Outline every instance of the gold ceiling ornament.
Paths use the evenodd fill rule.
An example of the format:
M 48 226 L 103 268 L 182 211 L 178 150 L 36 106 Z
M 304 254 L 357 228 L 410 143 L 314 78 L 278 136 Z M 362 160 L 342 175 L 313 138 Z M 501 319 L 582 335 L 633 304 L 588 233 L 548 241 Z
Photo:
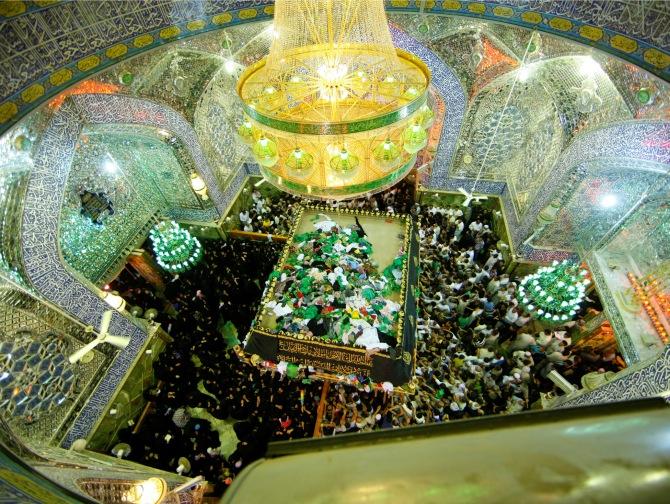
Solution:
M 400 181 L 413 167 L 418 151 L 426 145 L 426 129 L 432 125 L 433 115 L 427 102 L 430 73 L 426 65 L 414 55 L 393 46 L 382 0 L 275 0 L 273 39 L 268 56 L 247 68 L 240 77 L 237 88 L 245 114 L 238 131 L 243 141 L 250 146 L 265 178 L 274 185 L 288 192 L 319 199 L 346 199 L 380 191 Z

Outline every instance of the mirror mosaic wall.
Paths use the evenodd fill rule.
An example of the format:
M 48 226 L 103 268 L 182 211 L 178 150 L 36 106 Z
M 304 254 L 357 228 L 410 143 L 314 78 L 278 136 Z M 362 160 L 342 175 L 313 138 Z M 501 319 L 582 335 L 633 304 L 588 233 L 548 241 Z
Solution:
M 595 280 L 629 364 L 657 357 L 663 347 L 651 328 L 635 325 L 636 306 L 629 289 L 616 290 L 629 268 L 670 282 L 670 230 L 668 161 L 608 156 L 581 159 L 563 175 L 556 174 L 562 156 L 573 141 L 614 123 L 637 124 L 670 120 L 670 85 L 649 72 L 600 51 L 542 32 L 465 17 L 391 13 L 389 21 L 435 53 L 458 77 L 468 100 L 457 148 L 444 189 L 464 188 L 500 196 L 505 208 L 505 216 L 519 255 L 530 245 L 544 261 L 543 253 L 555 250 L 581 254 L 595 272 Z M 19 434 L 54 444 L 64 435 L 63 426 L 77 411 L 115 354 L 103 344 L 90 362 L 68 370 L 63 357 L 87 340 L 81 326 L 59 317 L 29 294 L 30 285 L 23 285 L 20 225 L 26 186 L 43 129 L 68 94 L 124 94 L 149 100 L 177 111 L 192 127 L 221 191 L 233 197 L 248 173 L 249 151 L 235 137 L 241 114 L 234 87 L 240 70 L 266 54 L 273 37 L 270 23 L 264 20 L 221 29 L 163 45 L 120 62 L 75 85 L 25 117 L 0 139 L 0 268 L 9 281 L 0 285 L 0 349 L 4 356 L 35 349 L 41 360 L 26 364 L 12 379 L 21 383 L 21 391 L 0 382 L 3 416 Z M 137 126 L 110 124 L 85 127 L 78 140 L 59 216 L 58 238 L 62 257 L 78 279 L 101 286 L 122 268 L 129 251 L 143 242 L 156 219 L 176 209 L 212 209 L 190 189 L 189 176 L 198 168 L 171 132 Z M 552 223 L 540 228 L 520 224 L 534 223 L 548 194 L 559 203 Z M 662 154 L 668 147 L 668 136 L 642 140 Z M 54 385 L 37 389 L 40 377 Z M 16 372 L 9 366 L 0 376 Z
M 498 181 L 507 184 L 513 209 L 518 219 L 524 215 L 552 177 L 552 170 L 560 154 L 575 136 L 607 123 L 637 119 L 662 119 L 670 114 L 670 92 L 667 83 L 636 67 L 605 54 L 554 36 L 517 27 L 458 17 L 412 15 L 391 13 L 390 22 L 406 31 L 441 57 L 458 74 L 468 97 L 468 107 L 450 176 L 485 181 Z M 234 86 L 239 71 L 265 54 L 272 39 L 271 26 L 268 21 L 237 26 L 177 42 L 125 61 L 79 85 L 75 92 L 115 92 L 131 94 L 158 101 L 179 111 L 194 127 L 204 151 L 223 187 L 249 158 L 246 148 L 233 140 L 240 116 Z M 106 261 L 102 259 L 86 276 L 94 281 L 104 278 Z M 559 248 L 573 250 L 575 246 L 568 238 Z
M 166 132 L 159 133 L 155 129 L 124 125 L 87 127 L 82 133 L 77 144 L 61 211 L 60 244 L 63 257 L 71 267 L 95 284 L 104 283 L 113 274 L 119 256 L 123 256 L 124 250 L 139 246 L 145 240 L 147 229 L 157 222 L 158 215 L 169 212 L 170 208 L 202 208 L 200 201 L 190 187 L 187 167 L 175 150 L 176 139 Z M 95 198 L 98 208 L 95 217 L 86 211 L 86 203 Z

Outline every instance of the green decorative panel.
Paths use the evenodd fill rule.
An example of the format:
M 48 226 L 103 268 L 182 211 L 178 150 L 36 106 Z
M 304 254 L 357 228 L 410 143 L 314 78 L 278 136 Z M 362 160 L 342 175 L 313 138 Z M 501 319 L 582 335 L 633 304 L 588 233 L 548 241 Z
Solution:
M 139 245 L 145 238 L 147 227 L 153 225 L 157 214 L 173 208 L 200 209 L 202 204 L 191 189 L 187 172 L 182 165 L 176 139 L 170 136 L 162 136 L 149 128 L 117 125 L 85 129 L 79 139 L 66 189 L 61 215 L 59 234 L 62 255 L 69 265 L 93 283 L 104 282 L 108 273 L 125 250 Z M 110 202 L 111 208 L 104 213 L 99 224 L 82 213 L 82 194 L 99 194 Z

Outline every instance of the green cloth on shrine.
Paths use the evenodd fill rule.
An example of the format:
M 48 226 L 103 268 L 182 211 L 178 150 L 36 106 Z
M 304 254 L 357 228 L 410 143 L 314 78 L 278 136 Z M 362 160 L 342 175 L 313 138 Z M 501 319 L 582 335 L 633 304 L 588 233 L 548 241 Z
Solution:
M 313 319 L 317 317 L 319 313 L 319 307 L 311 305 L 313 306 L 296 308 L 292 314 L 295 318 L 304 319 Z M 279 328 L 283 322 L 278 322 L 278 326 Z
M 320 321 L 331 319 L 325 326 L 328 333 L 319 335 L 328 340 L 343 341 L 341 336 L 346 334 L 350 345 L 360 336 L 361 322 L 390 335 L 394 332 L 399 316 L 398 303 L 383 298 L 388 294 L 399 291 L 401 286 L 400 278 L 406 259 L 405 254 L 398 255 L 380 275 L 371 257 L 372 245 L 354 229 L 337 226 L 326 231 L 316 230 L 298 234 L 294 237 L 281 272 L 276 271 L 271 274 L 271 278 L 285 277 L 285 287 L 281 293 L 275 292 L 274 301 L 293 310 L 278 319 L 276 329 L 294 332 L 308 332 L 305 321 Z
M 365 288 L 362 292 L 362 296 L 369 301 L 370 301 L 376 297 L 375 291 L 373 289 L 369 288 Z
M 309 277 L 303 277 L 300 282 L 300 291 L 304 294 L 311 292 L 312 288 L 311 287 L 313 282 L 313 278 Z
M 286 375 L 290 378 L 296 378 L 298 374 L 299 370 L 299 366 L 293 363 L 288 363 L 286 371 Z

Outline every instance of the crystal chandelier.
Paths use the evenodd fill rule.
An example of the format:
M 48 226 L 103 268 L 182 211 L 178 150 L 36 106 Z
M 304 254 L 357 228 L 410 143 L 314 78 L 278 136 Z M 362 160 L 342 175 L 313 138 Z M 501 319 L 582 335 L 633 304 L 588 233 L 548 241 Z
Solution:
M 400 181 L 413 167 L 417 154 L 427 143 L 426 129 L 432 124 L 433 114 L 427 103 L 430 72 L 424 63 L 414 55 L 393 46 L 383 6 L 383 0 L 276 0 L 272 42 L 269 55 L 246 69 L 236 85 L 246 115 L 237 133 L 249 145 L 264 177 L 275 186 L 285 191 L 313 198 L 346 199 L 380 191 Z

